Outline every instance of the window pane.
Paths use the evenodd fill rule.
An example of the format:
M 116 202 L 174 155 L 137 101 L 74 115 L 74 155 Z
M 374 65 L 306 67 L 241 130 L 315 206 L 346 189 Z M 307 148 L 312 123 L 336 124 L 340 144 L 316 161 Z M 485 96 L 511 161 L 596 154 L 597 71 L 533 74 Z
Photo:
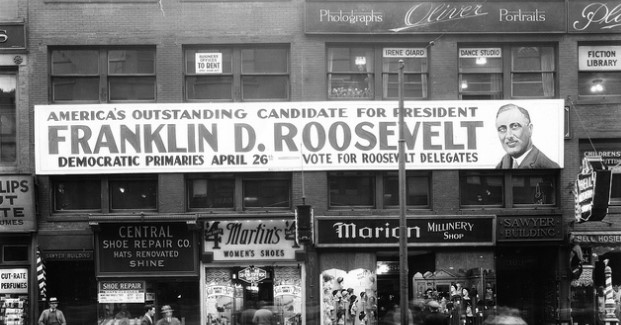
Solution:
M 110 197 L 112 210 L 125 209 L 144 209 L 155 210 L 157 207 L 157 180 L 114 180 L 109 182 Z
M 284 76 L 242 76 L 242 98 L 247 100 L 248 99 L 288 99 L 288 77 Z
M 383 58 L 383 72 L 389 72 L 398 73 L 399 71 L 400 65 L 399 61 L 402 60 L 404 61 L 404 73 L 427 73 L 427 58 L 404 58 L 406 59 L 398 58 Z
M 328 72 L 373 72 L 373 50 L 370 48 L 357 48 L 337 47 L 337 48 L 328 48 Z
M 429 179 L 428 175 L 411 175 L 409 172 L 406 176 L 406 205 L 411 206 L 429 206 Z M 387 173 L 384 179 L 384 192 L 383 194 L 385 206 L 395 206 L 399 205 L 399 184 L 398 173 L 394 173 Z
M 115 77 L 113 78 L 109 78 L 109 84 L 110 100 L 114 101 L 117 100 L 155 100 L 155 77 Z
M 465 58 L 460 58 L 459 63 L 460 73 L 502 73 L 502 58 L 494 58 L 490 57 L 484 58 L 478 58 L 469 57 Z
M 426 82 L 422 81 L 423 75 L 419 74 L 404 74 L 404 97 L 411 98 L 424 98 L 426 93 Z M 398 90 L 399 84 L 398 79 L 398 75 L 392 74 L 385 74 L 383 79 L 384 83 L 384 90 L 385 98 L 398 98 Z
M 201 50 L 193 49 L 186 50 L 186 72 L 189 74 L 196 74 L 196 53 L 222 53 L 222 73 L 226 74 L 230 74 L 232 71 L 232 59 L 233 55 L 231 49 L 199 49 Z
M 579 72 L 579 95 L 584 96 L 617 96 L 621 95 L 621 72 Z
M 330 198 L 329 207 L 335 207 L 360 206 L 374 206 L 375 186 L 375 177 L 373 173 L 363 172 L 334 172 L 328 174 L 329 180 L 329 190 Z
M 613 173 L 612 175 L 611 188 L 610 200 L 610 204 L 619 205 L 621 205 L 621 174 L 619 173 Z
M 28 261 L 28 245 L 4 245 L 3 248 L 3 262 L 9 262 Z
M 329 98 L 373 98 L 373 79 L 371 74 L 352 74 L 346 75 L 342 74 L 336 75 L 332 73 L 329 77 L 329 86 L 330 91 Z
M 554 177 L 539 175 L 527 175 L 523 176 L 519 175 L 512 175 L 513 198 L 514 204 L 555 204 L 555 190 Z
M 242 59 L 242 73 L 288 73 L 288 49 L 260 48 L 256 49 L 242 49 L 241 53 Z
M 56 50 L 52 52 L 51 65 L 53 75 L 93 75 L 99 73 L 99 55 L 97 50 Z
M 497 94 L 501 95 L 502 91 L 502 74 L 460 74 L 460 89 L 462 93 L 471 93 L 482 92 L 490 94 Z
M 151 50 L 112 50 L 108 52 L 108 60 L 109 64 L 108 69 L 110 75 L 119 74 L 155 74 L 155 52 Z
M 15 73 L 4 72 L 0 72 L 0 163 L 15 162 L 16 160 L 16 83 L 17 81 Z
M 265 175 L 263 176 L 254 176 L 244 177 L 243 182 L 243 202 L 244 208 L 288 208 L 291 206 L 290 199 L 290 188 L 291 184 L 290 179 L 274 179 L 275 175 L 271 177 Z
M 54 211 L 96 210 L 101 210 L 101 182 L 97 179 L 81 179 L 79 180 L 62 180 L 54 181 L 53 185 L 54 191 Z
M 234 193 L 235 181 L 232 175 L 225 175 L 218 177 L 211 177 L 203 179 L 192 179 L 188 181 L 189 208 L 234 208 Z
M 219 77 L 186 77 L 186 91 L 188 99 L 232 99 L 233 77 L 229 76 L 221 76 Z
M 503 189 L 503 175 L 485 175 L 479 174 L 463 173 L 460 181 L 461 203 L 463 205 L 502 205 L 504 192 Z
M 99 101 L 99 78 L 74 78 L 65 77 L 61 78 L 52 78 L 53 100 L 56 101 L 69 101 L 73 100 L 78 101 Z
M 548 97 L 554 96 L 554 75 L 551 73 L 514 73 L 512 77 L 512 92 L 513 96 L 518 96 L 523 97 L 527 96 Z
M 543 71 L 547 72 L 551 71 L 555 71 L 554 51 L 552 47 L 512 47 L 512 71 Z

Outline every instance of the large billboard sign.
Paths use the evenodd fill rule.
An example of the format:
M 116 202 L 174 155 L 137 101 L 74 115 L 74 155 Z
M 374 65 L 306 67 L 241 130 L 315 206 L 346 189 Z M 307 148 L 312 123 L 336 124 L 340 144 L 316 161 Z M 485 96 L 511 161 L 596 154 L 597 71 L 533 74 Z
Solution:
M 165 104 L 42 105 L 35 106 L 36 174 L 67 174 L 205 172 L 396 169 L 398 165 L 399 111 L 397 101 L 330 101 L 324 102 L 206 103 Z M 405 157 L 407 169 L 481 169 L 506 168 L 507 153 L 522 153 L 529 143 L 535 144 L 528 159 L 521 158 L 519 168 L 563 168 L 564 105 L 562 100 L 495 100 L 471 101 L 409 101 L 404 103 Z M 497 119 L 498 108 L 508 104 L 521 107 L 523 113 L 512 112 Z

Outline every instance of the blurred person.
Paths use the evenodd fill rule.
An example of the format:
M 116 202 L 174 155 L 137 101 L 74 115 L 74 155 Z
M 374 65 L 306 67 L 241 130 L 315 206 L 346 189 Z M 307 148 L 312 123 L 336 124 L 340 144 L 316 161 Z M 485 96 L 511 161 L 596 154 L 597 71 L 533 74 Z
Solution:
M 170 305 L 163 305 L 161 309 L 162 317 L 161 319 L 157 321 L 156 325 L 181 325 L 181 323 L 179 319 L 173 316 L 173 310 Z
M 267 303 L 264 301 L 260 301 L 258 307 L 260 308 L 254 313 L 252 321 L 255 325 L 272 325 L 273 313 L 270 309 L 267 308 Z
M 251 301 L 249 301 L 247 307 L 241 312 L 240 319 L 241 325 L 252 325 L 254 315 L 257 309 L 255 307 L 255 302 Z
M 440 312 L 441 306 L 436 300 L 432 300 L 427 303 L 427 305 L 429 312 L 424 318 L 423 325 L 449 325 L 449 320 L 446 314 Z
M 141 317 L 140 321 L 140 325 L 152 325 L 154 324 L 154 320 L 153 318 L 155 314 L 156 310 L 155 311 L 155 306 L 150 304 L 146 304 L 148 305 L 145 305 L 145 314 Z

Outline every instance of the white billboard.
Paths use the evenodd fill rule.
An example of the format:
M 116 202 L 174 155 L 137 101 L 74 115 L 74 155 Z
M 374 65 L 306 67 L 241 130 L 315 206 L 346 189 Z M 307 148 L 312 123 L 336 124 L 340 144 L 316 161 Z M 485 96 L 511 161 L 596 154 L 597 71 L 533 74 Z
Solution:
M 329 170 L 377 170 L 398 168 L 399 113 L 397 101 L 324 101 L 314 102 L 207 103 L 66 105 L 35 105 L 35 154 L 37 174 L 152 173 Z M 468 101 L 406 101 L 404 105 L 406 169 L 495 169 L 512 146 L 535 144 L 529 148 L 556 164 L 552 167 L 533 164 L 519 168 L 563 168 L 564 104 L 562 100 L 472 100 Z M 505 121 L 503 139 L 497 125 L 497 113 L 500 106 L 511 104 L 524 108 L 530 116 L 529 120 L 521 113 L 508 114 L 519 120 L 515 123 Z M 516 124 L 523 130 L 522 135 L 515 135 Z

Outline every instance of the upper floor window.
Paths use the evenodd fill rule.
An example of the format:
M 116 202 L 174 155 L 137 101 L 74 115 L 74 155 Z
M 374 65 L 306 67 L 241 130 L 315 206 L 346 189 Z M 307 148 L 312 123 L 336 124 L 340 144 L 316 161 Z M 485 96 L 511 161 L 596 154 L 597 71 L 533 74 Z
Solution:
M 242 174 L 223 174 L 189 175 L 187 179 L 188 206 L 189 210 L 206 209 L 222 209 L 237 210 L 260 209 L 291 209 L 291 173 L 244 173 Z
M 192 47 L 185 49 L 185 98 L 189 101 L 210 101 L 214 100 L 233 101 L 288 100 L 290 95 L 289 45 L 274 45 L 248 46 L 210 46 Z
M 0 69 L 0 164 L 5 163 L 12 163 L 16 162 L 16 155 L 17 151 L 16 144 L 16 95 L 17 77 L 16 70 L 8 70 Z
M 139 101 L 144 102 L 153 102 L 156 98 L 155 48 L 147 48 L 65 48 L 51 49 L 51 90 L 53 102 L 90 102 L 94 103 Z
M 76 212 L 102 212 L 102 213 L 133 210 L 148 211 L 153 211 L 157 209 L 157 202 L 158 184 L 157 177 L 149 175 L 127 176 L 106 176 L 98 177 L 80 176 L 54 177 L 52 181 L 53 193 L 53 209 L 55 213 Z
M 398 99 L 398 89 L 399 85 L 398 76 L 400 66 L 399 61 L 404 60 L 404 98 L 415 99 L 422 99 L 427 98 L 427 90 L 428 64 L 426 48 L 394 47 L 362 46 L 329 46 L 328 51 L 328 99 L 373 99 L 379 97 L 383 99 Z M 374 72 L 379 71 L 379 75 Z
M 581 98 L 594 98 L 616 96 L 618 99 L 621 94 L 621 65 L 617 62 L 621 56 L 621 46 L 615 45 L 584 45 L 578 47 L 579 72 L 578 75 L 578 93 Z
M 399 204 L 399 185 L 398 172 L 387 171 L 383 172 L 357 171 L 328 172 L 329 192 L 329 208 L 377 208 L 375 209 L 396 208 Z M 420 171 L 407 171 L 406 176 L 406 205 L 413 208 L 428 208 L 430 205 L 430 177 L 428 172 Z M 377 194 L 380 193 L 379 199 Z
M 525 171 L 521 170 L 512 172 L 492 171 L 462 171 L 460 174 L 460 188 L 461 206 L 493 206 L 507 208 L 522 206 L 541 205 L 556 206 L 557 189 L 556 182 L 556 171 L 552 172 L 548 171 Z
M 555 50 L 552 46 L 514 46 L 510 45 L 494 46 L 471 46 L 465 45 L 459 47 L 459 87 L 461 99 L 492 99 L 515 98 L 553 98 L 555 94 L 556 65 Z

